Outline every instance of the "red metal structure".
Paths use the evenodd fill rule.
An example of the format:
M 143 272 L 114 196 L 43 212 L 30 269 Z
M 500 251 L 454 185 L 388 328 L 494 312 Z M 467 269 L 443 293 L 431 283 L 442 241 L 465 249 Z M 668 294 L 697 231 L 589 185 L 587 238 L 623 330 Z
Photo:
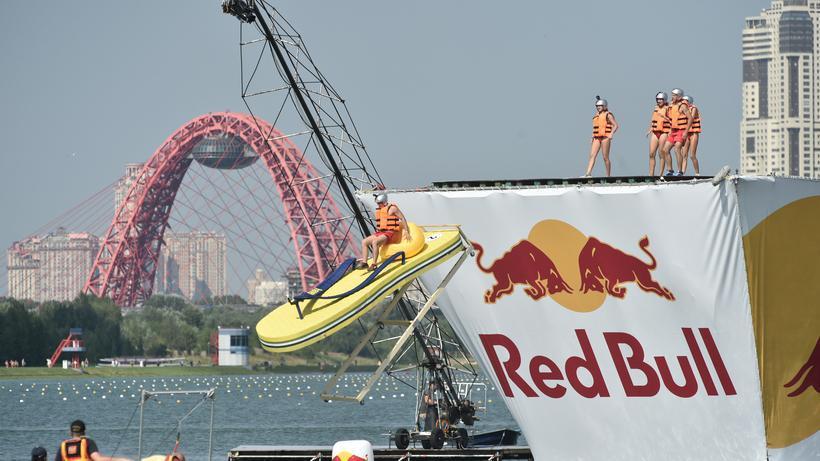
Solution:
M 138 306 L 151 296 L 162 242 L 175 196 L 192 160 L 191 151 L 205 137 L 230 135 L 241 139 L 262 159 L 280 196 L 296 257 L 296 266 L 300 272 L 302 288 L 307 289 L 322 280 L 329 271 L 329 266 L 352 254 L 351 238 L 326 183 L 291 140 L 265 121 L 245 114 L 226 112 L 206 114 L 189 121 L 173 133 L 147 161 L 128 191 L 100 245 L 100 249 L 84 288 L 86 293 L 109 297 L 120 306 Z
M 48 363 L 49 367 L 54 367 L 60 357 L 64 353 L 71 353 L 71 368 L 81 368 L 81 354 L 86 351 L 86 349 L 82 340 L 82 329 L 78 328 L 71 328 L 67 337 L 60 342 Z

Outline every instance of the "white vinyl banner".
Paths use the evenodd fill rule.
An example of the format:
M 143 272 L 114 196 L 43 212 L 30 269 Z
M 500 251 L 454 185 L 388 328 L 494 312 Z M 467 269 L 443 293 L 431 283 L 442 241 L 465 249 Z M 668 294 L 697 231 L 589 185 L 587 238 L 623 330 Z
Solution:
M 735 184 L 728 180 L 716 187 L 707 182 L 642 185 L 483 190 L 392 192 L 389 198 L 401 208 L 408 220 L 420 224 L 459 224 L 475 245 L 477 255 L 466 262 L 447 288 L 439 303 L 449 321 L 492 379 L 524 433 L 536 459 L 633 460 L 766 460 L 766 446 L 759 379 Z M 426 286 L 436 286 L 450 267 L 441 267 L 425 276 Z
M 770 461 L 820 459 L 820 337 L 820 226 L 820 181 L 794 178 L 748 177 L 739 179 L 738 188 L 739 206 L 752 313 L 754 323 L 763 398 L 763 412 Z

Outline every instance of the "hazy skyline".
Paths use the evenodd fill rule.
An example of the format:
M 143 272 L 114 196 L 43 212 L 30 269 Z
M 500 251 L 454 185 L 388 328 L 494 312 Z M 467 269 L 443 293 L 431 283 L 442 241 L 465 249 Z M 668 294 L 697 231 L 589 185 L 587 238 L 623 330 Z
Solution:
M 583 173 L 587 155 L 595 95 L 606 97 L 622 128 L 612 144 L 614 175 L 646 175 L 648 140 L 644 137 L 655 92 L 679 86 L 694 96 L 703 113 L 704 130 L 699 155 L 703 174 L 715 173 L 723 164 L 739 167 L 738 133 L 741 89 L 741 33 L 744 18 L 771 4 L 769 0 L 710 2 L 700 0 L 688 2 L 470 2 L 465 0 L 445 2 L 384 3 L 375 1 L 274 3 L 301 33 L 320 68 L 346 100 L 375 164 L 390 187 L 427 185 L 433 180 L 578 176 Z M 203 113 L 224 110 L 245 111 L 240 95 L 238 22 L 221 13 L 219 0 L 172 2 L 18 2 L 6 4 L 0 23 L 0 60 L 3 69 L 0 168 L 2 191 L 0 242 L 4 248 L 123 174 L 125 163 L 145 161 L 178 126 Z

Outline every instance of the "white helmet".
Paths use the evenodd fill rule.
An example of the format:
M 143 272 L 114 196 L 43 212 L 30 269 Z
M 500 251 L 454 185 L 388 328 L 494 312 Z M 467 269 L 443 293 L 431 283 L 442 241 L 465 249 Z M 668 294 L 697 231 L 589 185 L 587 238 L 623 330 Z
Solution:
M 375 202 L 378 204 L 383 204 L 387 203 L 388 197 L 386 193 L 380 193 L 375 196 Z
M 684 91 L 681 89 L 679 88 L 675 88 L 671 91 L 672 95 L 681 96 L 683 96 L 684 95 Z
M 603 99 L 598 96 L 596 96 L 597 100 L 595 105 L 598 106 L 603 106 L 601 107 L 607 108 L 608 106 L 607 100 L 605 99 Z
M 689 96 L 690 95 L 686 95 L 681 98 L 691 104 L 695 101 L 694 100 L 693 97 Z
M 659 99 L 666 101 L 668 100 L 668 95 L 664 92 L 658 92 L 655 97 L 656 100 Z

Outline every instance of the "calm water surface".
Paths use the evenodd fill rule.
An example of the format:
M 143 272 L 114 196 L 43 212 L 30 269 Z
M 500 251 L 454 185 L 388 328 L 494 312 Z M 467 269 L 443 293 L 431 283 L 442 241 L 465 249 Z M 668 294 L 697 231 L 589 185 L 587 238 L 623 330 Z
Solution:
M 57 380 L 35 379 L 0 382 L 0 441 L 4 447 L 3 459 L 29 460 L 31 448 L 39 445 L 47 448 L 51 460 L 72 419 L 80 418 L 86 422 L 88 435 L 95 440 L 104 454 L 137 458 L 139 413 L 136 409 L 140 390 L 217 389 L 214 410 L 213 459 L 224 460 L 229 450 L 240 445 L 262 444 L 273 445 L 329 445 L 343 439 L 367 439 L 379 446 L 387 443 L 387 432 L 399 427 L 410 427 L 414 421 L 415 395 L 412 389 L 391 378 L 383 378 L 371 392 L 364 405 L 344 402 L 324 402 L 318 397 L 330 374 L 295 374 L 290 375 L 232 376 L 170 378 L 86 379 Z M 170 452 L 175 442 L 177 424 L 201 399 L 195 396 L 164 395 L 152 398 L 146 406 L 144 415 L 143 456 Z M 183 421 L 180 434 L 181 449 L 190 460 L 207 459 L 207 448 L 210 406 L 205 402 Z M 494 388 L 487 386 L 487 412 L 474 427 L 481 431 L 507 427 L 518 428 Z M 341 390 L 351 394 L 363 384 L 368 374 L 351 374 L 340 382 Z M 473 397 L 479 401 L 484 398 L 482 393 Z

